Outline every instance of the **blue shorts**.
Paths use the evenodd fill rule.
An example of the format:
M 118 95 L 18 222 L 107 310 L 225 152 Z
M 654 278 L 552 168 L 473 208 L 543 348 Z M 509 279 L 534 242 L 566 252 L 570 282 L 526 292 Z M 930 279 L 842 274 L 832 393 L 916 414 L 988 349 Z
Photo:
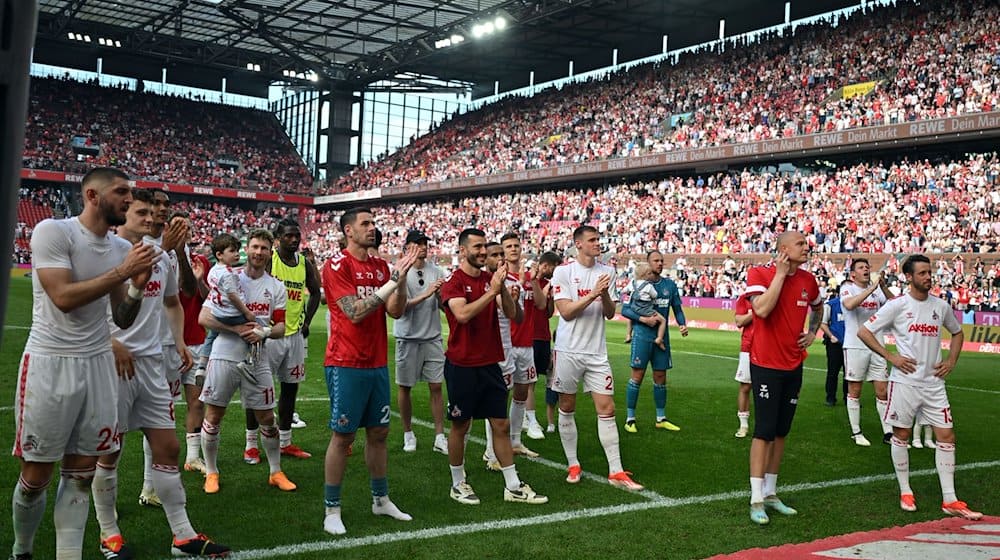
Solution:
M 672 368 L 672 360 L 668 342 L 666 351 L 655 344 L 654 337 L 650 337 L 640 334 L 642 329 L 634 329 L 633 334 L 630 356 L 630 366 L 634 369 L 638 369 L 645 370 L 647 366 L 651 364 L 653 371 L 665 371 Z
M 326 366 L 325 374 L 330 401 L 330 413 L 329 428 L 338 433 L 354 433 L 361 427 L 388 426 L 390 417 L 390 399 L 388 367 L 370 368 L 354 368 L 331 366 Z

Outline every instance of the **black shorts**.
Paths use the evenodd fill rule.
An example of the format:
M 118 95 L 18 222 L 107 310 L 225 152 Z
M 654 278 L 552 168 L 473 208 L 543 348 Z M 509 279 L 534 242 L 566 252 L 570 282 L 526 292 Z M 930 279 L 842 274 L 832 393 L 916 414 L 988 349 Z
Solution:
M 542 375 L 549 375 L 551 364 L 551 343 L 547 340 L 534 340 L 533 345 L 534 363 L 537 374 Z
M 754 401 L 755 419 L 753 437 L 767 441 L 772 441 L 777 437 L 785 437 L 789 433 L 797 406 L 798 398 L 802 383 L 802 374 L 803 370 L 801 365 L 794 370 L 781 370 L 762 367 L 751 362 L 750 371 Z
M 473 367 L 458 366 L 445 359 L 444 374 L 448 395 L 447 416 L 452 421 L 492 418 L 507 418 L 507 388 L 498 364 Z

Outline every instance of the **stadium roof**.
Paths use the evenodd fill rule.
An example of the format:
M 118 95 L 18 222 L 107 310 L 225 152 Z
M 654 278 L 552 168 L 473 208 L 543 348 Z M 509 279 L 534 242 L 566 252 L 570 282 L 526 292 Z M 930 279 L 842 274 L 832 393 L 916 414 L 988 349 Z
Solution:
M 431 76 L 475 84 L 477 95 L 492 94 L 494 80 L 505 90 L 526 85 L 533 70 L 536 84 L 567 75 L 569 61 L 573 61 L 576 73 L 611 65 L 613 48 L 621 62 L 660 53 L 663 35 L 669 35 L 670 49 L 706 42 L 718 37 L 718 21 L 725 18 L 727 36 L 784 22 L 785 0 L 729 0 L 723 3 L 700 0 L 147 0 L 138 2 L 103 0 L 41 0 L 35 62 L 93 69 L 99 56 L 103 59 L 105 72 L 159 80 L 161 67 L 170 66 L 168 81 L 218 89 L 219 77 L 229 77 L 229 90 L 250 89 L 257 91 L 272 81 L 287 80 L 289 73 L 306 85 L 311 74 L 351 89 L 389 78 L 420 88 L 437 87 L 420 76 Z M 793 20 L 857 3 L 843 0 L 796 1 L 791 4 Z M 507 28 L 480 39 L 473 37 L 476 26 L 501 17 Z M 460 44 L 441 48 L 441 41 L 459 35 L 466 39 Z

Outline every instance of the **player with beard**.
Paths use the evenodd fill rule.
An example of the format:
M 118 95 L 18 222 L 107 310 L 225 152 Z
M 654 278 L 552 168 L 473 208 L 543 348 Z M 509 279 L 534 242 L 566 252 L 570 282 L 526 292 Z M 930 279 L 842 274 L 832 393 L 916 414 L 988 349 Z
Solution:
M 287 293 L 285 319 L 285 338 L 266 344 L 264 350 L 272 372 L 278 379 L 281 388 L 278 403 L 278 420 L 281 454 L 302 459 L 311 458 L 311 454 L 292 443 L 292 426 L 296 400 L 299 387 L 306 377 L 305 360 L 306 356 L 305 341 L 308 337 L 310 324 L 320 304 L 318 274 L 313 264 L 298 253 L 301 240 L 299 224 L 294 219 L 284 218 L 275 227 L 276 250 L 272 254 L 269 272 L 273 277 L 283 283 Z M 244 459 L 250 454 L 259 461 L 256 436 L 258 427 L 255 414 L 248 409 L 246 415 L 247 442 Z
M 909 461 L 907 445 L 916 418 L 933 427 L 936 443 L 936 466 L 943 495 L 942 512 L 969 520 L 982 519 L 982 513 L 970 510 L 966 503 L 957 499 L 954 482 L 955 464 L 955 437 L 952 412 L 945 387 L 945 379 L 954 369 L 962 349 L 964 333 L 949 304 L 929 293 L 933 283 L 930 260 L 925 255 L 913 255 L 904 262 L 902 269 L 909 284 L 908 293 L 887 303 L 857 330 L 859 339 L 893 366 L 889 378 L 886 418 L 893 428 L 891 454 L 900 490 L 900 507 L 906 511 L 916 511 L 917 507 L 909 481 Z M 895 337 L 897 353 L 890 353 L 875 334 L 883 331 L 890 332 Z M 951 335 L 948 358 L 941 360 L 941 328 L 947 329 Z
M 56 559 L 81 559 L 83 539 L 90 508 L 89 497 L 98 457 L 116 449 L 117 409 L 107 403 L 117 401 L 118 387 L 107 317 L 109 306 L 114 324 L 124 329 L 132 325 L 141 307 L 142 290 L 151 275 L 153 261 L 159 257 L 154 247 L 138 243 L 132 245 L 110 232 L 110 227 L 122 225 L 133 194 L 126 174 L 114 168 L 94 168 L 83 177 L 81 191 L 84 207 L 79 216 L 61 220 L 45 219 L 35 227 L 31 240 L 33 275 L 32 326 L 20 363 L 15 400 L 15 432 L 13 453 L 20 461 L 20 475 L 12 493 L 13 542 L 10 556 L 17 560 L 30 560 L 33 556 L 35 536 L 46 508 L 47 489 L 57 462 L 61 461 L 60 481 L 54 508 Z
M 340 219 L 341 229 L 347 240 L 347 249 L 329 260 L 323 268 L 323 290 L 330 304 L 330 330 L 325 359 L 327 388 L 330 398 L 330 428 L 332 432 L 325 459 L 325 506 L 324 531 L 336 535 L 346 534 L 346 529 L 341 516 L 341 487 L 352 445 L 359 427 L 366 429 L 365 459 L 370 478 L 373 515 L 385 515 L 405 522 L 413 518 L 399 509 L 388 496 L 386 439 L 388 435 L 391 406 L 387 363 L 388 347 L 386 314 L 397 320 L 404 312 L 407 300 L 405 277 L 418 255 L 414 245 L 401 257 L 391 272 L 385 260 L 368 252 L 376 246 L 374 216 L 369 208 L 353 208 L 343 213 Z
M 517 306 L 504 282 L 507 271 L 504 262 L 499 264 L 495 273 L 482 270 L 487 256 L 485 232 L 469 227 L 459 234 L 460 265 L 441 287 L 441 296 L 449 326 L 449 335 L 444 372 L 448 393 L 448 417 L 453 422 L 448 438 L 449 462 L 452 481 L 450 497 L 462 504 L 477 505 L 481 502 L 467 481 L 464 467 L 465 439 L 473 419 L 486 419 L 492 432 L 494 451 L 505 481 L 504 501 L 533 504 L 545 504 L 549 498 L 538 494 L 517 476 L 510 439 L 510 425 L 507 419 L 507 387 L 498 364 L 505 358 L 497 315 L 499 307 L 507 318 L 517 316 Z
M 245 294 L 245 305 L 256 317 L 256 321 L 234 326 L 226 325 L 216 319 L 209 307 L 203 307 L 199 319 L 202 325 L 219 333 L 213 345 L 200 400 L 205 404 L 205 417 L 202 428 L 202 444 L 207 473 L 203 490 L 210 495 L 220 492 L 220 481 L 217 463 L 221 422 L 234 393 L 238 390 L 243 406 L 255 412 L 258 421 L 269 466 L 268 484 L 284 491 L 293 491 L 297 486 L 282 472 L 278 433 L 273 410 L 275 406 L 275 390 L 268 360 L 256 360 L 249 371 L 242 369 L 240 363 L 246 354 L 246 345 L 281 340 L 284 335 L 286 291 L 283 284 L 268 274 L 266 268 L 271 259 L 273 236 L 268 230 L 256 229 L 248 235 L 246 265 L 239 274 L 239 280 Z

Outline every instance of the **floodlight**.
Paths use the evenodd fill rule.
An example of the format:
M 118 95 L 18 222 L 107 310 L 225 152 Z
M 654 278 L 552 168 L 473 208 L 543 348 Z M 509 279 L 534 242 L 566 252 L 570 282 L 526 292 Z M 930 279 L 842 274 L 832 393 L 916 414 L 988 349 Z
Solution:
M 464 41 L 464 37 L 458 34 L 454 34 L 450 36 L 450 41 L 452 45 L 455 45 Z
M 116 48 L 121 48 L 122 45 L 121 44 L 120 40 L 115 40 L 115 42 L 114 43 Z
M 493 24 L 497 30 L 502 30 L 506 28 L 507 24 L 506 19 L 501 16 L 497 16 L 494 21 Z

